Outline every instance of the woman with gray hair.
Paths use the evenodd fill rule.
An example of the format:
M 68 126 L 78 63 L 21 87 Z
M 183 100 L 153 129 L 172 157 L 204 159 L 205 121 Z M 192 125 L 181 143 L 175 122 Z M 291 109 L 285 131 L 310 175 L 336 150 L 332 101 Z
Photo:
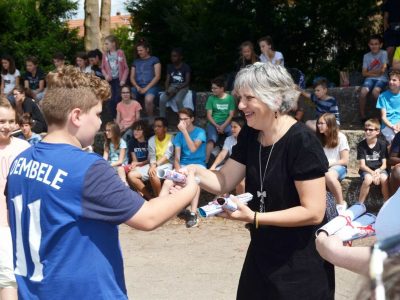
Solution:
M 283 67 L 266 63 L 256 63 L 239 71 L 236 78 L 234 91 L 240 100 L 239 107 L 248 122 L 239 134 L 238 141 L 231 156 L 219 172 L 197 168 L 201 188 L 216 194 L 226 193 L 232 190 L 242 179 L 246 177 L 246 191 L 254 196 L 247 206 L 237 202 L 239 208 L 234 212 L 224 211 L 223 217 L 248 223 L 251 239 L 242 271 L 237 292 L 237 299 L 334 299 L 334 267 L 320 257 L 316 251 L 314 233 L 323 220 L 326 206 L 325 180 L 324 175 L 327 171 L 328 163 L 320 143 L 314 134 L 287 113 L 297 106 L 298 93 L 291 77 Z

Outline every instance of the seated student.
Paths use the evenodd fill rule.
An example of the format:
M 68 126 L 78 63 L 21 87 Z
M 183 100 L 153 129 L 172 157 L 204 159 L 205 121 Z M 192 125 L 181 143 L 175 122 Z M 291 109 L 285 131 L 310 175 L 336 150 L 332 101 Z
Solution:
M 168 133 L 168 122 L 166 118 L 156 117 L 154 123 L 154 131 L 155 135 L 150 138 L 148 143 L 149 151 L 149 156 L 150 166 L 148 172 L 148 176 L 154 193 L 157 197 L 160 193 L 161 189 L 161 181 L 157 174 L 157 170 L 162 169 L 173 169 L 173 157 L 174 153 L 173 138 L 172 134 Z
M 378 119 L 370 119 L 365 122 L 364 128 L 365 134 L 365 139 L 358 143 L 357 148 L 357 158 L 360 164 L 359 173 L 363 181 L 360 189 L 359 202 L 364 203 L 368 195 L 372 182 L 376 185 L 381 185 L 381 189 L 384 201 L 386 201 L 389 197 L 389 189 L 387 167 L 387 162 L 388 154 L 386 142 L 378 138 L 380 131 L 380 125 Z
M 32 132 L 33 122 L 32 118 L 31 118 L 30 114 L 23 114 L 19 119 L 19 125 L 23 135 L 19 136 L 19 137 L 27 141 L 30 145 L 34 145 L 40 141 L 42 140 L 42 138 L 39 134 Z
M 365 110 L 367 94 L 371 92 L 375 101 L 379 96 L 380 92 L 386 87 L 388 80 L 386 72 L 387 72 L 388 57 L 386 51 L 381 49 L 383 44 L 380 35 L 374 35 L 370 37 L 368 44 L 370 51 L 364 55 L 363 59 L 362 74 L 365 78 L 362 88 L 360 92 L 360 114 L 361 120 L 366 120 L 366 115 Z
M 266 63 L 268 62 L 274 64 L 274 65 L 278 64 L 284 66 L 284 58 L 282 53 L 278 51 L 275 51 L 273 44 L 272 38 L 269 36 L 264 36 L 258 40 L 258 42 L 260 49 L 261 53 L 260 58 L 259 56 L 261 62 Z
M 147 124 L 143 120 L 139 120 L 134 123 L 132 127 L 133 131 L 133 138 L 129 141 L 128 146 L 128 154 L 130 158 L 130 164 L 125 167 L 125 171 L 127 178 L 128 183 L 132 186 L 147 200 L 152 198 L 151 193 L 149 193 L 145 186 L 143 178 L 147 176 L 149 166 L 148 151 L 148 132 L 149 132 Z
M 389 90 L 386 91 L 380 94 L 376 105 L 381 111 L 382 129 L 382 133 L 390 145 L 396 133 L 400 131 L 400 71 L 394 70 L 389 73 Z
M 105 134 L 105 141 L 103 157 L 113 167 L 114 167 L 116 171 L 118 167 L 124 165 L 128 163 L 126 152 L 127 154 L 127 145 L 125 141 L 121 137 L 120 129 L 116 123 L 112 122 L 108 122 L 106 125 Z
M 98 155 L 82 151 L 82 149 L 92 144 L 96 133 L 100 127 L 101 102 L 110 97 L 109 85 L 95 76 L 82 73 L 71 66 L 47 75 L 48 88 L 42 103 L 43 112 L 49 124 L 49 133 L 41 143 L 24 151 L 13 164 L 7 183 L 7 199 L 16 271 L 19 299 L 128 299 L 124 276 L 123 262 L 118 235 L 118 225 L 123 223 L 136 229 L 148 231 L 157 228 L 174 216 L 192 200 L 197 190 L 194 173 L 190 168 L 185 187 L 174 193 L 156 198 L 149 202 L 144 201 L 140 196 L 124 185 L 110 165 Z
M 344 179 L 347 173 L 347 167 L 349 159 L 349 152 L 350 148 L 346 136 L 341 132 L 339 130 L 336 120 L 335 115 L 326 112 L 325 114 L 321 115 L 317 122 L 317 128 L 316 133 L 322 144 L 324 152 L 328 160 L 329 164 L 328 172 L 325 173 L 325 177 L 327 188 L 333 195 L 335 198 L 337 205 L 336 205 L 338 212 L 340 212 L 347 209 L 347 204 L 343 198 L 342 189 L 340 181 Z
M 118 103 L 116 107 L 117 113 L 116 122 L 120 128 L 120 130 L 125 141 L 129 141 L 132 135 L 132 131 L 131 128 L 134 123 L 140 119 L 140 111 L 143 109 L 139 102 L 132 98 L 132 95 L 129 86 L 125 85 L 121 87 L 121 102 Z
M 1 96 L 6 97 L 11 103 L 15 102 L 13 97 L 12 92 L 14 88 L 20 86 L 20 73 L 18 69 L 16 69 L 15 62 L 12 57 L 8 55 L 4 55 L 1 59 L 1 79 L 0 92 Z
M 314 84 L 314 93 L 309 93 L 304 90 L 300 90 L 303 96 L 309 99 L 316 105 L 316 109 L 315 113 L 316 119 L 318 119 L 322 114 L 327 113 L 331 113 L 335 116 L 337 124 L 340 125 L 339 110 L 338 106 L 337 101 L 334 97 L 328 95 L 327 80 L 323 79 L 319 79 Z M 316 130 L 316 126 L 317 120 L 311 120 L 306 121 L 307 128 L 308 127 L 314 131 Z
M 40 109 L 34 100 L 26 96 L 25 89 L 21 87 L 18 87 L 13 89 L 13 94 L 15 101 L 14 105 L 18 115 L 22 115 L 28 113 L 32 117 L 34 124 L 32 128 L 32 132 L 38 133 L 47 132 L 47 125 L 43 115 Z
M 184 107 L 184 101 L 185 97 L 189 90 L 189 86 L 191 78 L 191 70 L 190 66 L 183 62 L 183 53 L 181 48 L 174 48 L 171 52 L 171 60 L 172 64 L 168 64 L 167 69 L 167 74 L 165 84 L 165 92 L 161 94 L 160 98 L 159 107 L 160 117 L 166 117 L 166 107 L 168 101 L 173 101 L 177 104 L 178 111 Z
M 175 149 L 174 169 L 178 171 L 183 168 L 191 164 L 201 165 L 205 169 L 206 147 L 205 143 L 206 141 L 206 134 L 204 129 L 194 126 L 194 114 L 192 110 L 184 108 L 179 111 L 179 121 L 178 128 L 180 132 L 178 132 L 173 141 Z M 190 213 L 186 221 L 186 226 L 189 228 L 197 226 L 198 222 L 196 213 L 200 194 L 200 189 L 198 188 L 195 196 L 191 202 Z
M 53 64 L 55 68 L 55 70 L 61 70 L 65 65 L 65 55 L 61 52 L 57 52 L 53 55 L 52 60 Z
M 38 60 L 35 56 L 30 56 L 25 60 L 26 64 L 26 71 L 23 76 L 25 89 L 28 89 L 31 95 L 37 102 L 43 99 L 45 86 L 45 74 L 38 66 Z
M 75 57 L 75 63 L 78 70 L 84 73 L 93 73 L 93 72 L 89 63 L 87 54 L 88 53 L 80 51 L 82 52 L 78 52 Z
M 103 54 L 102 53 L 99 49 L 97 49 L 89 51 L 87 57 L 88 57 L 88 61 L 93 72 L 95 76 L 99 77 L 101 79 L 105 79 L 101 69 L 102 58 Z
M 225 139 L 223 147 L 215 159 L 213 163 L 209 169 L 212 170 L 219 170 L 229 156 L 231 155 L 233 146 L 235 146 L 237 142 L 237 138 L 242 128 L 245 124 L 245 120 L 241 117 L 233 117 L 231 121 L 231 135 Z M 244 193 L 245 189 L 245 178 L 236 186 L 236 194 L 238 195 Z
M 208 123 L 206 129 L 207 135 L 206 158 L 206 163 L 208 163 L 209 158 L 212 151 L 218 139 L 222 136 L 229 136 L 231 132 L 230 122 L 235 112 L 236 106 L 233 96 L 225 92 L 225 81 L 221 78 L 216 78 L 211 81 L 211 87 L 212 95 L 208 97 L 206 104 L 207 116 Z

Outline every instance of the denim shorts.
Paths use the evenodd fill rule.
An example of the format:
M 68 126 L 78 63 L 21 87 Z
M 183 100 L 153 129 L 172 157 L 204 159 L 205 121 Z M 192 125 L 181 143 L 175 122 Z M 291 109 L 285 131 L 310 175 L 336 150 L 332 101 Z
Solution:
M 363 171 L 360 171 L 360 176 L 363 181 L 365 177 L 365 176 L 371 173 Z M 381 174 L 386 174 L 384 175 L 389 176 L 387 171 L 385 170 L 381 170 Z
M 338 180 L 341 181 L 346 177 L 347 171 L 347 167 L 342 165 L 334 165 L 327 170 L 330 171 L 335 170 L 338 175 Z
M 157 85 L 148 89 L 146 93 L 144 94 L 140 94 L 135 87 L 132 87 L 131 90 L 132 94 L 134 95 L 136 100 L 140 99 L 150 94 L 150 95 L 154 95 L 152 96 L 157 97 L 160 91 L 160 89 Z
M 208 141 L 212 141 L 215 143 L 217 142 L 218 138 L 218 133 L 215 126 L 209 123 L 207 123 L 206 131 L 207 137 L 207 143 Z M 224 130 L 224 134 L 227 136 L 230 136 L 231 134 L 231 126 L 230 124 L 226 126 Z M 220 125 L 223 123 L 219 124 Z
M 363 87 L 368 88 L 369 91 L 371 91 L 376 87 L 381 89 L 381 90 L 385 88 L 386 87 L 388 82 L 386 81 L 379 80 L 377 79 L 367 78 L 364 80 Z

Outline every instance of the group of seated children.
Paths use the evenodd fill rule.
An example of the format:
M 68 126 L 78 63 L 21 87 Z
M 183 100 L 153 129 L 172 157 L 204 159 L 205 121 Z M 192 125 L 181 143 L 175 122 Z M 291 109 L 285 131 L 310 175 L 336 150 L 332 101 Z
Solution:
M 146 199 L 150 199 L 154 196 L 158 196 L 161 190 L 161 180 L 158 175 L 159 170 L 172 169 L 179 170 L 193 164 L 206 168 L 206 146 L 207 138 L 205 130 L 194 125 L 194 115 L 192 110 L 183 107 L 178 113 L 179 117 L 179 122 L 177 126 L 178 132 L 175 137 L 168 131 L 168 123 L 166 118 L 156 117 L 153 125 L 154 135 L 149 138 L 147 122 L 140 120 L 135 122 L 131 127 L 133 135 L 127 144 L 122 137 L 119 126 L 113 122 L 107 123 L 105 133 L 106 139 L 103 156 L 116 170 L 123 181 L 141 194 Z M 244 119 L 235 116 L 228 125 L 230 129 L 229 136 L 225 141 L 224 146 L 211 168 L 215 169 L 221 166 L 224 161 L 231 152 L 241 128 L 244 124 Z M 192 201 L 186 217 L 186 224 L 187 228 L 197 226 L 198 222 L 196 212 L 200 194 L 200 188 Z M 244 183 L 242 182 L 236 189 L 237 193 L 244 193 Z M 144 182 L 149 181 L 152 188 L 152 193 Z

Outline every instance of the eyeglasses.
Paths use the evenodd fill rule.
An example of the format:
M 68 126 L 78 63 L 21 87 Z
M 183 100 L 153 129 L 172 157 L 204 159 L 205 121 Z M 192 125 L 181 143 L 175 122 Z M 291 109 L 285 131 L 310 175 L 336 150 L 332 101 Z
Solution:
M 121 92 L 121 94 L 130 94 L 130 92 Z
M 379 129 L 369 128 L 364 128 L 364 131 L 367 132 L 377 131 Z
M 326 125 L 328 123 L 322 122 L 317 122 L 317 125 Z

